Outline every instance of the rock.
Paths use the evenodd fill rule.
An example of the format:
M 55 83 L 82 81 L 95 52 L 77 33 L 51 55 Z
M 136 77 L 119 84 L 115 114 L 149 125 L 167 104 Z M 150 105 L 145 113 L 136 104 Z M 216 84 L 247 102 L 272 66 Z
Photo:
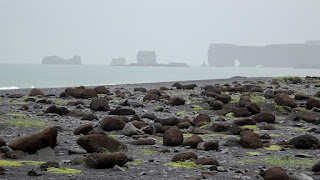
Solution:
M 28 102 L 36 102 L 36 99 L 34 98 L 27 98 L 23 101 Z
M 312 98 L 310 98 L 306 103 L 306 107 L 309 109 L 311 109 L 315 107 L 316 108 L 320 108 L 320 101 Z
M 313 166 L 311 168 L 312 171 L 315 172 L 319 172 L 320 170 L 320 160 L 319 160 L 314 163 L 316 164 L 313 164 Z
M 28 171 L 28 176 L 41 176 L 42 174 L 37 173 L 33 168 L 32 170 Z
M 230 102 L 232 100 L 231 96 L 224 94 L 217 94 L 215 98 L 217 99 L 215 100 L 218 100 L 226 104 Z
M 88 132 L 87 131 L 87 135 L 94 134 L 99 134 L 106 135 L 105 131 L 101 130 L 103 129 L 94 128 L 94 129 Z
M 201 122 L 211 122 L 211 118 L 206 114 L 200 114 L 192 121 L 196 124 L 197 124 Z
M 224 103 L 222 101 L 216 100 L 214 101 L 209 103 L 209 104 L 212 108 L 214 110 L 219 110 L 223 109 Z
M 75 157 L 74 159 L 70 161 L 70 165 L 80 165 L 85 163 L 87 159 L 87 157 Z
M 115 109 L 110 111 L 110 115 L 134 115 L 136 112 L 134 110 L 130 109 L 126 109 L 118 108 L 120 109 Z
M 177 97 L 173 97 L 175 98 L 170 98 L 168 102 L 169 105 L 174 106 L 184 105 L 185 104 L 185 100 L 183 98 Z
M 49 107 L 45 110 L 45 113 L 53 113 L 61 115 L 66 115 L 71 112 L 66 108 L 64 107 L 60 107 L 53 105 Z
M 5 153 L 10 151 L 14 151 L 8 146 L 1 146 L 0 148 L 0 152 Z
M 211 140 L 204 143 L 204 150 L 207 151 L 214 150 L 218 150 L 219 146 L 219 142 L 216 140 Z
M 60 168 L 60 164 L 57 162 L 50 161 L 48 162 L 47 162 L 43 164 L 40 165 L 40 169 L 46 171 L 47 171 L 48 168 L 52 167 L 56 168 Z
M 96 111 L 109 111 L 110 109 L 109 104 L 108 106 L 108 101 L 104 98 L 95 98 L 97 99 L 93 99 L 90 104 L 90 109 Z
M 302 135 L 292 138 L 289 142 L 289 144 L 294 145 L 295 148 L 300 149 L 318 149 L 320 147 L 319 140 L 314 136 L 307 134 L 306 135 Z
M 111 92 L 104 86 L 98 86 L 93 89 L 99 94 L 108 94 Z
M 144 114 L 140 117 L 142 118 L 146 118 L 152 120 L 156 119 L 157 118 L 154 114 L 150 114 L 146 113 L 148 114 Z
M 127 122 L 122 130 L 123 134 L 127 136 L 138 135 L 144 135 L 145 133 L 141 130 L 137 128 L 130 122 L 128 122 L 128 124 Z
M 290 96 L 284 93 L 278 93 L 275 98 L 275 103 L 276 101 L 277 105 L 284 106 L 288 106 L 292 108 L 298 107 L 297 106 L 297 104 L 295 100 L 289 97 Z
M 251 103 L 247 103 L 246 107 L 252 115 L 260 113 L 261 110 L 259 106 L 255 103 L 249 102 Z
M 87 151 L 81 148 L 75 148 L 73 149 L 69 149 L 68 152 L 69 155 L 74 154 L 86 154 L 87 152 Z
M 8 145 L 7 144 L 4 139 L 0 137 L 0 147 L 4 146 Z
M 74 132 L 75 135 L 81 135 L 79 134 L 87 135 L 88 132 L 92 130 L 93 130 L 93 125 L 91 124 L 85 124 L 83 125 L 82 125 L 75 129 Z
M 290 180 L 290 179 L 286 172 L 280 167 L 272 167 L 265 171 L 264 178 L 264 180 Z
M 141 88 L 134 88 L 134 92 L 138 92 L 137 91 L 145 93 L 147 91 L 146 88 L 139 87 Z
M 244 148 L 248 148 L 253 149 L 262 148 L 263 146 L 262 141 L 260 139 L 259 135 L 255 133 L 251 130 L 243 130 L 240 135 L 240 139 L 239 144 Z
M 117 140 L 112 138 L 105 135 L 97 134 L 94 134 L 90 135 L 86 135 L 79 138 L 79 139 L 75 142 L 89 153 L 96 152 L 100 152 L 104 149 L 108 150 L 110 152 L 114 152 L 124 150 L 128 149 L 127 148 L 127 146 L 121 142 Z
M 195 84 L 189 84 L 187 85 L 183 85 L 182 84 L 181 89 L 191 90 L 195 88 L 195 87 L 199 87 Z
M 38 155 L 40 159 L 41 158 L 54 157 L 55 155 L 55 154 L 52 148 L 50 147 L 45 147 L 47 148 L 43 148 L 37 151 L 36 153 L 37 157 Z
M 178 124 L 176 125 L 181 129 L 187 129 L 191 126 L 190 122 L 181 122 Z
M 0 175 L 5 175 L 6 168 L 5 170 L 1 165 L 0 168 Z
M 264 94 L 264 97 L 267 99 L 275 98 L 275 92 L 273 90 L 269 89 L 267 89 Z
M 234 123 L 240 126 L 249 125 L 255 125 L 256 123 L 256 121 L 252 119 L 247 119 L 249 118 L 245 119 L 235 120 Z
M 183 141 L 183 135 L 179 128 L 178 127 L 175 127 L 171 128 L 164 133 L 163 138 L 163 145 L 168 146 L 175 146 L 182 145 Z
M 241 127 L 236 124 L 232 124 L 228 130 L 229 131 L 230 131 L 232 135 L 240 135 L 240 134 L 242 131 Z
M 96 169 L 113 168 L 115 165 L 122 166 L 126 163 L 128 162 L 128 157 L 123 153 L 117 153 L 105 154 L 99 153 L 96 153 L 89 155 L 86 161 L 86 165 L 92 168 Z
M 294 98 L 294 99 L 299 100 L 306 100 L 310 99 L 310 96 L 309 96 L 302 94 L 296 94 Z
M 148 126 L 149 124 L 143 121 L 135 121 L 131 123 L 136 127 L 136 128 L 141 129 L 144 127 Z
M 202 139 L 202 138 L 195 134 L 193 135 L 192 136 L 185 139 L 182 144 L 184 146 L 190 146 L 192 148 L 196 148 L 199 143 L 204 141 Z
M 219 166 L 219 164 L 216 159 L 212 158 L 201 158 L 197 159 L 194 161 L 196 164 L 207 165 L 212 165 Z
M 273 125 L 269 124 L 264 124 L 260 126 L 259 125 L 259 129 L 264 130 L 275 130 L 276 129 Z
M 15 150 L 13 151 L 9 151 L 5 153 L 5 155 L 7 158 L 14 159 L 20 159 L 28 155 L 24 152 L 20 150 Z
M 273 114 L 265 112 L 262 112 L 257 114 L 253 117 L 253 121 L 254 120 L 259 123 L 262 122 L 271 123 L 275 122 L 275 116 Z
M 294 85 L 295 84 L 299 84 L 302 83 L 302 79 L 298 77 L 294 77 L 292 81 Z
M 228 138 L 223 145 L 229 147 L 234 147 L 239 146 L 239 140 L 237 138 L 231 137 L 233 138 Z
M 11 94 L 7 97 L 10 98 L 20 98 L 24 96 L 21 94 Z
M 29 94 L 29 96 L 45 96 L 45 95 L 41 90 L 34 88 L 34 90 L 33 88 Z
M 170 87 L 176 87 L 176 89 L 181 89 L 182 87 L 182 85 L 180 83 L 176 82 Z
M 192 131 L 193 134 L 211 134 L 214 132 L 204 129 L 202 129 L 198 127 L 194 127 L 194 129 Z
M 154 145 L 156 143 L 155 140 L 147 138 L 141 138 L 135 141 L 130 142 L 130 144 L 137 145 Z
M 194 159 L 198 159 L 198 157 L 195 153 L 191 152 L 184 152 L 186 153 L 181 153 L 177 154 L 173 157 L 171 161 L 174 162 L 180 161 L 184 161 Z
M 170 117 L 172 118 L 160 119 L 156 119 L 155 122 L 159 122 L 160 123 L 164 126 L 173 126 L 177 125 L 180 121 L 180 120 L 174 117 Z
M 57 128 L 55 127 L 49 127 L 44 130 L 40 132 L 27 137 L 21 138 L 15 140 L 9 144 L 9 147 L 14 150 L 21 150 L 30 154 L 34 154 L 37 150 L 47 147 L 51 147 L 53 150 L 56 145 L 57 141 Z
M 159 100 L 159 95 L 155 94 L 151 94 L 149 93 L 145 95 L 143 99 L 143 102 L 148 101 L 154 100 L 157 101 Z
M 239 107 L 246 107 L 246 106 L 250 101 L 251 103 L 250 96 L 246 95 L 242 95 L 244 96 L 241 96 L 239 101 L 238 102 Z
M 105 118 L 101 120 L 100 125 L 101 128 L 106 131 L 112 131 L 121 130 L 125 127 L 126 123 L 121 119 L 115 116 L 111 117 L 105 117 Z
M 303 173 L 299 173 L 291 175 L 290 176 L 290 180 L 313 180 L 313 178 Z
M 241 108 L 235 107 L 231 109 L 231 112 L 233 112 L 235 117 L 245 117 L 249 116 L 249 112 L 247 108 Z
M 98 120 L 98 117 L 91 113 L 92 114 L 88 114 L 82 117 L 81 120 L 86 120 L 90 121 L 94 120 Z
M 64 91 L 65 97 L 73 96 L 71 97 L 85 99 L 92 98 L 96 97 L 97 98 L 98 96 L 97 92 L 93 89 L 74 88 L 68 88 Z
M 312 116 L 308 114 L 301 114 L 297 115 L 294 119 L 295 120 L 300 120 L 301 119 L 309 123 L 315 123 L 317 120 L 317 118 Z
M 212 130 L 215 132 L 219 132 L 228 131 L 228 130 L 230 127 L 230 125 L 225 123 L 214 123 L 212 126 Z

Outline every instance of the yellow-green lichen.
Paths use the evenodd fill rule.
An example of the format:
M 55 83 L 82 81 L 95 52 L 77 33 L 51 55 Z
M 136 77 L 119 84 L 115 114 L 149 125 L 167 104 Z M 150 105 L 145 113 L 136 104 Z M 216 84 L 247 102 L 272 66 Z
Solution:
M 187 138 L 193 136 L 193 134 L 185 133 L 183 135 L 184 138 Z
M 279 137 L 281 135 L 273 134 L 269 134 L 269 136 L 274 137 Z
M 205 110 L 201 107 L 195 107 L 190 110 L 196 111 L 200 111 Z
M 158 141 L 159 144 L 163 144 L 163 141 Z
M 234 116 L 235 118 L 234 113 L 231 112 L 231 113 L 226 114 L 225 116 L 229 118 L 234 118 Z
M 286 112 L 286 109 L 282 106 L 276 105 L 276 109 L 280 112 Z
M 47 123 L 43 121 L 39 120 L 35 120 L 23 118 L 18 118 L 14 119 L 5 121 L 5 124 L 12 126 L 21 127 L 43 127 L 47 126 Z
M 263 162 L 266 164 L 274 166 L 279 166 L 296 167 L 301 167 L 310 168 L 316 161 L 316 159 L 310 158 L 301 158 L 285 156 L 283 157 L 277 157 L 271 156 L 273 157 L 267 157 L 263 159 Z
M 160 152 L 149 148 L 144 148 L 139 151 L 144 155 L 147 155 L 159 153 Z
M 20 161 L 20 162 L 25 164 L 28 165 L 40 165 L 45 163 L 46 162 L 36 161 Z
M 309 128 L 294 128 L 294 130 L 303 131 L 309 130 Z
M 139 164 L 143 163 L 143 160 L 138 159 L 138 160 L 130 162 L 129 162 L 126 164 L 132 165 Z
M 244 125 L 246 126 L 242 126 L 242 129 L 258 129 L 257 125 Z
M 262 153 L 258 152 L 246 152 L 247 154 L 254 155 L 262 155 Z
M 269 100 L 262 96 L 257 95 L 253 94 L 251 95 L 250 96 L 250 101 L 254 103 L 271 103 L 272 101 L 273 100 Z
M 12 104 L 21 105 L 26 105 L 30 103 L 25 102 L 15 102 Z
M 192 161 L 183 161 L 179 162 L 170 162 L 163 165 L 168 166 L 179 168 L 193 168 L 198 169 L 196 168 L 201 168 L 201 165 L 199 165 Z
M 55 104 L 64 104 L 66 102 L 62 101 L 57 101 L 59 100 L 55 101 Z
M 215 121 L 211 120 L 212 121 L 204 125 L 199 127 L 200 128 L 202 129 L 208 127 L 212 126 L 214 122 Z
M 47 172 L 53 173 L 64 174 L 74 174 L 81 173 L 81 170 L 74 169 L 61 167 L 62 168 L 49 167 L 48 169 L 47 167 Z
M 121 135 L 108 135 L 109 137 L 116 138 L 120 136 Z
M 4 160 L 0 160 L 0 166 L 6 167 L 9 166 L 15 166 L 30 165 L 40 165 L 46 162 L 36 161 L 16 161 Z
M 4 115 L 7 115 L 17 117 L 24 117 L 28 115 L 23 114 L 9 113 Z
M 181 111 L 176 113 L 178 115 L 185 115 L 186 113 L 186 111 Z
M 265 147 L 262 149 L 269 150 L 279 150 L 283 149 L 283 147 L 276 145 L 272 145 L 269 147 Z

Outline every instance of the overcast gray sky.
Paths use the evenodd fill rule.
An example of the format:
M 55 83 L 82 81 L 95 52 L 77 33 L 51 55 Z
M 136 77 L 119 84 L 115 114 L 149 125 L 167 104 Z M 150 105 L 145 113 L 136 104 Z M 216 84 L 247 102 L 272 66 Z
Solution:
M 302 43 L 308 40 L 320 40 L 320 0 L 0 0 L 0 63 L 40 63 L 43 57 L 49 55 L 55 55 L 65 58 L 70 58 L 74 55 L 80 55 L 84 64 L 108 64 L 113 57 L 124 57 L 130 62 L 136 62 L 136 55 L 139 50 L 156 50 L 158 62 L 164 63 L 172 61 L 198 65 L 207 59 L 207 53 L 210 43 L 231 43 L 241 45 L 262 45 L 278 43 Z

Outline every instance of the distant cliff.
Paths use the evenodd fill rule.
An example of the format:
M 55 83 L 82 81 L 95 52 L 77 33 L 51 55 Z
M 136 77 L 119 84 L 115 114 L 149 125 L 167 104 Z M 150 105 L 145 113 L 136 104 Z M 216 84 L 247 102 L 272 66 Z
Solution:
M 262 46 L 240 46 L 229 44 L 211 44 L 209 48 L 208 55 L 208 62 L 210 66 L 234 66 L 235 59 L 239 61 L 241 67 L 255 67 L 261 65 L 264 67 L 310 67 L 320 64 L 320 41 L 309 41 L 303 44 L 282 44 Z
M 110 64 L 112 66 L 123 66 L 127 64 L 126 60 L 124 58 L 120 57 L 118 58 L 113 58 Z
M 47 56 L 43 58 L 42 63 L 43 64 L 63 64 L 76 65 L 80 65 L 82 64 L 80 56 L 74 55 L 76 56 L 72 56 L 74 57 L 70 59 L 64 59 L 60 57 L 56 56 Z
M 155 51 L 139 51 L 137 55 L 137 61 L 139 65 L 147 66 L 151 65 L 149 66 L 155 65 L 157 64 L 156 59 L 156 55 Z

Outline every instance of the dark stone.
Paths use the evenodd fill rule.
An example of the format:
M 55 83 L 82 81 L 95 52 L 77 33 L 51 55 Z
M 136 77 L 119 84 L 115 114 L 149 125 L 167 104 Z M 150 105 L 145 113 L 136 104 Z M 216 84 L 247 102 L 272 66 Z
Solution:
M 301 94 L 296 94 L 294 98 L 294 99 L 299 100 L 306 100 L 310 99 L 310 96 L 305 95 Z
M 216 159 L 212 158 L 201 158 L 197 159 L 194 161 L 196 164 L 207 165 L 212 165 L 219 166 L 219 164 Z
M 176 125 L 181 129 L 186 129 L 190 127 L 191 126 L 190 122 L 181 122 Z
M 214 110 L 219 110 L 223 109 L 224 103 L 222 101 L 216 100 L 214 101 L 209 103 L 209 104 L 212 108 Z
M 235 120 L 234 123 L 240 126 L 249 125 L 255 125 L 256 123 L 256 121 L 255 120 L 246 118 L 247 119 L 243 119 Z
M 314 136 L 310 135 L 306 134 L 308 135 L 302 135 L 292 138 L 289 142 L 289 144 L 294 145 L 295 148 L 300 149 L 318 149 L 320 144 L 319 145 L 319 140 Z
M 309 123 L 315 123 L 317 120 L 317 118 L 312 116 L 308 114 L 299 114 L 293 119 L 296 120 L 300 120 L 301 119 Z
M 181 89 L 191 90 L 195 88 L 195 87 L 199 87 L 195 84 L 189 84 L 187 85 L 183 85 L 182 84 Z
M 54 162 L 50 161 L 51 162 L 47 162 L 45 163 L 40 165 L 40 169 L 44 171 L 48 171 L 46 170 L 51 167 L 57 168 L 60 168 L 60 164 L 58 162 Z
M 5 146 L 7 146 L 7 144 L 4 139 L 0 137 L 0 147 Z
M 286 172 L 280 167 L 272 167 L 265 171 L 264 176 L 264 180 L 290 180 L 290 179 Z
M 24 152 L 20 150 L 15 150 L 13 151 L 9 151 L 5 153 L 5 155 L 7 158 L 14 159 L 20 159 L 28 155 Z
M 251 130 L 243 130 L 240 135 L 241 138 L 240 139 L 239 144 L 244 148 L 248 148 L 253 149 L 262 148 L 263 146 L 262 141 L 260 139 L 259 135 L 255 133 Z
M 98 96 L 97 92 L 93 89 L 85 89 L 81 87 L 77 87 L 79 88 L 67 88 L 64 93 L 65 95 L 65 97 L 67 97 L 71 96 L 75 98 L 87 99 L 90 98 L 98 97 Z
M 264 94 L 264 97 L 267 99 L 275 98 L 275 92 L 273 90 L 269 89 L 267 89 Z
M 143 99 L 143 102 L 148 101 L 154 100 L 157 101 L 159 100 L 159 95 L 155 94 L 151 94 L 149 93 L 145 95 Z
M 236 124 L 232 124 L 228 130 L 229 131 L 230 131 L 232 135 L 240 135 L 240 134 L 242 131 L 241 127 Z
M 196 124 L 197 124 L 201 122 L 211 122 L 211 118 L 206 114 L 200 114 L 192 121 Z
M 251 103 L 250 96 L 244 95 L 245 96 L 241 96 L 239 101 L 238 102 L 239 107 L 246 107 L 246 106 L 250 101 Z
M 109 111 L 110 109 L 109 104 L 108 106 L 108 101 L 106 99 L 102 98 L 95 98 L 97 99 L 93 99 L 90 104 L 90 109 L 96 111 Z
M 24 96 L 21 94 L 11 94 L 7 97 L 12 98 L 20 98 Z
M 126 123 L 127 122 L 125 122 L 120 118 L 115 116 L 113 117 L 107 117 L 101 120 L 100 125 L 101 128 L 106 131 L 110 131 L 121 130 L 125 127 Z
M 155 140 L 147 138 L 141 138 L 135 141 L 130 142 L 130 144 L 137 145 L 154 145 L 156 143 Z
M 51 147 L 53 150 L 56 145 L 57 141 L 57 128 L 55 127 L 49 127 L 44 130 L 40 132 L 27 137 L 21 138 L 15 140 L 9 144 L 9 147 L 14 150 L 21 150 L 30 154 L 34 154 L 36 151 L 46 147 Z
M 41 90 L 34 88 L 34 90 L 33 88 L 29 94 L 29 96 L 45 96 L 45 95 Z
M 306 106 L 308 109 L 312 109 L 314 106 L 316 108 L 320 108 L 320 101 L 312 98 L 311 98 L 306 102 Z
M 81 135 L 79 134 L 87 135 L 88 132 L 92 130 L 93 130 L 93 125 L 91 124 L 85 124 L 83 125 L 82 125 L 75 129 L 74 132 L 75 135 Z
M 251 103 L 247 103 L 246 107 L 249 111 L 250 113 L 254 115 L 255 114 L 256 114 L 260 113 L 261 110 L 259 106 L 255 103 L 249 102 Z
M 173 97 L 175 98 L 170 98 L 168 102 L 169 105 L 174 106 L 184 105 L 185 104 L 185 100 L 183 98 L 177 97 Z
M 211 140 L 204 143 L 204 150 L 207 151 L 214 150 L 218 150 L 219 146 L 219 142 L 216 140 Z
M 157 118 L 155 121 L 155 122 L 159 122 L 160 123 L 164 126 L 173 126 L 177 125 L 180 121 L 180 120 L 174 117 L 170 117 L 172 118 L 161 119 Z
M 212 130 L 216 132 L 218 132 L 229 131 L 227 130 L 231 127 L 230 126 L 229 124 L 221 123 L 214 123 L 212 126 Z
M 248 114 L 250 114 L 248 109 L 246 108 L 241 108 L 235 107 L 231 109 L 231 112 L 233 112 L 235 117 L 246 117 L 250 115 Z
M 124 109 L 120 108 L 118 109 L 110 110 L 110 115 L 134 115 L 136 112 L 132 109 Z
M 176 89 L 181 89 L 182 85 L 179 83 L 177 82 L 173 84 L 172 87 L 176 87 Z
M 150 114 L 146 113 L 148 114 L 144 114 L 140 117 L 142 118 L 146 118 L 152 120 L 156 119 L 157 118 L 154 114 Z
M 82 117 L 81 120 L 86 120 L 90 121 L 94 120 L 98 120 L 98 117 L 91 113 L 92 114 L 88 114 Z
M 265 112 L 260 112 L 262 113 L 257 114 L 253 117 L 253 121 L 254 120 L 259 123 L 261 122 L 272 123 L 275 121 L 275 116 L 273 114 Z
M 108 94 L 111 92 L 104 86 L 98 86 L 93 89 L 99 94 Z
M 143 87 L 139 88 L 134 88 L 134 92 L 138 92 L 137 91 L 145 93 L 147 91 L 146 88 L 141 88 Z
M 45 113 L 53 113 L 61 115 L 66 115 L 70 112 L 67 108 L 63 107 L 60 107 L 53 105 L 49 107 L 45 110 Z
M 196 148 L 199 143 L 204 141 L 202 139 L 202 138 L 195 134 L 193 135 L 192 136 L 185 139 L 182 144 L 184 146 L 190 146 L 192 148 Z
M 292 108 L 298 107 L 297 106 L 297 104 L 295 100 L 289 97 L 290 96 L 284 93 L 279 93 L 276 95 L 275 102 L 278 104 L 276 105 L 284 106 L 288 106 Z
M 117 153 L 105 154 L 99 153 L 96 153 L 89 155 L 86 161 L 86 165 L 92 168 L 97 169 L 113 168 L 115 165 L 122 166 L 126 163 L 128 162 L 128 157 L 123 153 Z
M 185 153 L 180 153 L 175 155 L 172 159 L 171 161 L 174 162 L 180 161 L 184 161 L 194 159 L 198 159 L 198 157 L 195 153 L 191 152 L 183 152 Z
M 215 99 L 221 101 L 226 104 L 230 102 L 232 100 L 231 96 L 224 94 L 217 94 L 215 98 L 217 98 Z
M 183 135 L 179 128 L 177 127 L 173 127 L 169 129 L 164 133 L 163 138 L 163 145 L 168 146 L 177 146 L 182 144 L 183 142 Z
M 89 153 L 96 152 L 100 152 L 104 149 L 108 150 L 110 152 L 114 152 L 124 150 L 128 149 L 127 148 L 127 146 L 121 142 L 117 140 L 112 138 L 105 135 L 97 134 L 93 134 L 91 135 L 86 135 L 81 137 L 76 141 L 78 145 L 82 147 L 84 149 Z

